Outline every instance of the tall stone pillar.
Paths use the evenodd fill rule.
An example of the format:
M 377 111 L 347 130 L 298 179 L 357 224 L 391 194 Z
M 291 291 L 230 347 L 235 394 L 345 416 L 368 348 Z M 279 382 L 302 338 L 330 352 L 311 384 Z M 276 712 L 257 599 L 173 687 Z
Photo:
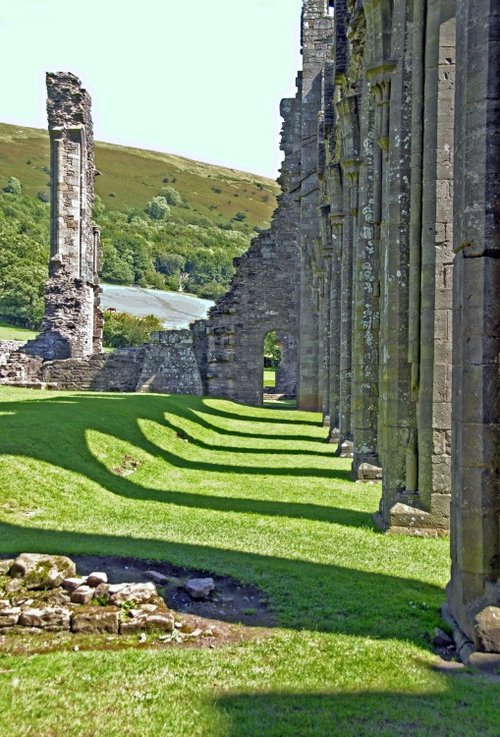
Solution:
M 363 163 L 359 175 L 359 194 L 358 237 L 355 243 L 353 278 L 352 425 L 354 445 L 353 475 L 356 479 L 359 466 L 365 462 L 378 466 L 377 434 L 378 430 L 379 330 L 380 318 L 379 295 L 379 260 L 378 256 L 379 240 L 379 203 L 375 204 L 376 183 L 379 175 L 375 168 L 375 158 L 378 152 L 375 141 L 374 115 L 374 95 L 365 92 L 362 103 L 360 136 L 362 144 Z
M 462 630 L 480 650 L 500 653 L 500 292 L 500 58 L 498 41 L 500 37 L 500 5 L 494 0 L 457 0 L 457 70 L 455 136 L 454 248 L 455 252 L 453 317 L 452 504 L 452 570 L 447 592 L 452 614 Z
M 408 282 L 410 241 L 409 237 L 411 156 L 411 68 L 412 10 L 410 1 L 394 4 L 392 24 L 392 61 L 386 59 L 368 72 L 371 83 L 378 88 L 380 98 L 381 134 L 377 142 L 382 150 L 382 218 L 380 246 L 381 286 L 380 313 L 380 389 L 379 412 L 379 453 L 383 468 L 383 491 L 380 509 L 383 526 L 399 526 L 399 504 L 408 499 L 408 489 L 414 487 L 416 449 L 415 440 L 415 412 L 411 400 L 411 373 L 408 358 Z
M 412 250 L 420 247 L 420 267 L 409 279 L 418 279 L 420 292 L 420 315 L 410 307 L 410 325 L 420 325 L 418 376 L 413 376 L 417 389 L 417 440 L 418 444 L 417 505 L 429 515 L 420 519 L 420 525 L 443 531 L 449 530 L 449 514 L 451 479 L 451 329 L 453 256 L 452 249 L 453 211 L 453 118 L 455 71 L 455 3 L 447 0 L 428 6 L 425 28 L 425 69 L 423 133 L 421 230 L 420 243 L 412 242 Z
M 51 244 L 49 276 L 45 292 L 45 309 L 41 335 L 23 348 L 23 352 L 41 356 L 46 360 L 83 357 L 100 351 L 102 346 L 102 315 L 99 308 L 99 231 L 92 222 L 95 168 L 90 96 L 75 76 L 69 73 L 47 73 L 47 102 L 51 155 Z
M 300 195 L 301 199 L 301 271 L 299 333 L 299 371 L 298 404 L 301 409 L 318 410 L 322 409 L 322 398 L 320 394 L 320 358 L 323 350 L 320 345 L 321 333 L 319 322 L 318 287 L 318 272 L 322 270 L 321 245 L 321 219 L 318 209 L 321 203 L 318 173 L 318 115 L 321 109 L 322 97 L 322 76 L 323 66 L 331 50 L 333 38 L 333 21 L 328 12 L 328 0 L 304 0 L 302 16 L 302 45 L 303 65 L 300 88 L 301 98 L 301 138 L 302 142 Z

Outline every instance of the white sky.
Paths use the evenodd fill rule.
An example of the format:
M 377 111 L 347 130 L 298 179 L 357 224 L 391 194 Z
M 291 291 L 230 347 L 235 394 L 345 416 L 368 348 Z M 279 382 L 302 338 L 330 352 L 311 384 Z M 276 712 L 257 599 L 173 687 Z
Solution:
M 274 177 L 279 165 L 280 98 L 294 94 L 296 73 L 301 63 L 299 53 L 301 0 L 0 0 L 0 121 L 42 128 L 46 126 L 44 71 L 70 71 L 78 75 L 92 96 L 95 137 L 100 140 L 158 150 Z

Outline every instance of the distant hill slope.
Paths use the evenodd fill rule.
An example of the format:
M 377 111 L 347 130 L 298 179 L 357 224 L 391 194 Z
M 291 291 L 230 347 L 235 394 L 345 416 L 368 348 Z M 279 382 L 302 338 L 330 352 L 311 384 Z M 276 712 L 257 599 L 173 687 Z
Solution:
M 273 180 L 252 174 L 195 161 L 178 156 L 96 141 L 95 150 L 96 165 L 101 174 L 96 179 L 96 192 L 109 210 L 141 208 L 163 187 L 169 184 L 177 189 L 188 208 L 171 208 L 175 219 L 190 222 L 189 212 L 208 217 L 216 223 L 231 220 L 237 212 L 247 213 L 247 230 L 268 223 L 276 205 L 277 185 Z M 49 179 L 49 141 L 47 131 L 0 123 L 0 189 L 6 184 L 8 177 L 15 176 L 22 182 L 24 194 L 35 196 L 40 192 L 48 191 Z
M 190 160 L 179 156 L 96 142 L 96 165 L 100 173 L 96 180 L 95 222 L 101 227 L 101 279 L 107 283 L 192 293 L 204 299 L 215 299 L 227 290 L 233 273 L 233 258 L 242 254 L 249 246 L 255 232 L 268 226 L 276 201 L 278 186 L 274 181 L 256 175 Z M 0 318 L 20 325 L 33 327 L 39 324 L 43 311 L 43 294 L 49 255 L 49 139 L 46 131 L 0 123 Z

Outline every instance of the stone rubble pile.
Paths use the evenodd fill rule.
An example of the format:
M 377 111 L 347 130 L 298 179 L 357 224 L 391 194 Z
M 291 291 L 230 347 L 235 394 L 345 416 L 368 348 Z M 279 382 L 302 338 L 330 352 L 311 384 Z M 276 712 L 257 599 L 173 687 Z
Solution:
M 158 593 L 154 582 L 109 584 L 106 573 L 94 572 L 87 576 L 78 576 L 74 562 L 65 556 L 25 553 L 12 560 L 0 560 L 0 634 L 22 631 L 38 632 L 42 630 L 53 632 L 64 631 L 87 634 L 126 634 L 153 630 L 171 633 L 174 629 L 174 616 Z

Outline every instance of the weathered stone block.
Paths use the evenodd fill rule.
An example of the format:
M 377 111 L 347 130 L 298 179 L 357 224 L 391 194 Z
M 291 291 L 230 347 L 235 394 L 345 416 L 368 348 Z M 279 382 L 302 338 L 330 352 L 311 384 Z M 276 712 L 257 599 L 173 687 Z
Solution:
M 75 633 L 86 634 L 117 634 L 119 630 L 119 610 L 115 607 L 85 607 L 73 613 L 71 617 L 71 631 Z

